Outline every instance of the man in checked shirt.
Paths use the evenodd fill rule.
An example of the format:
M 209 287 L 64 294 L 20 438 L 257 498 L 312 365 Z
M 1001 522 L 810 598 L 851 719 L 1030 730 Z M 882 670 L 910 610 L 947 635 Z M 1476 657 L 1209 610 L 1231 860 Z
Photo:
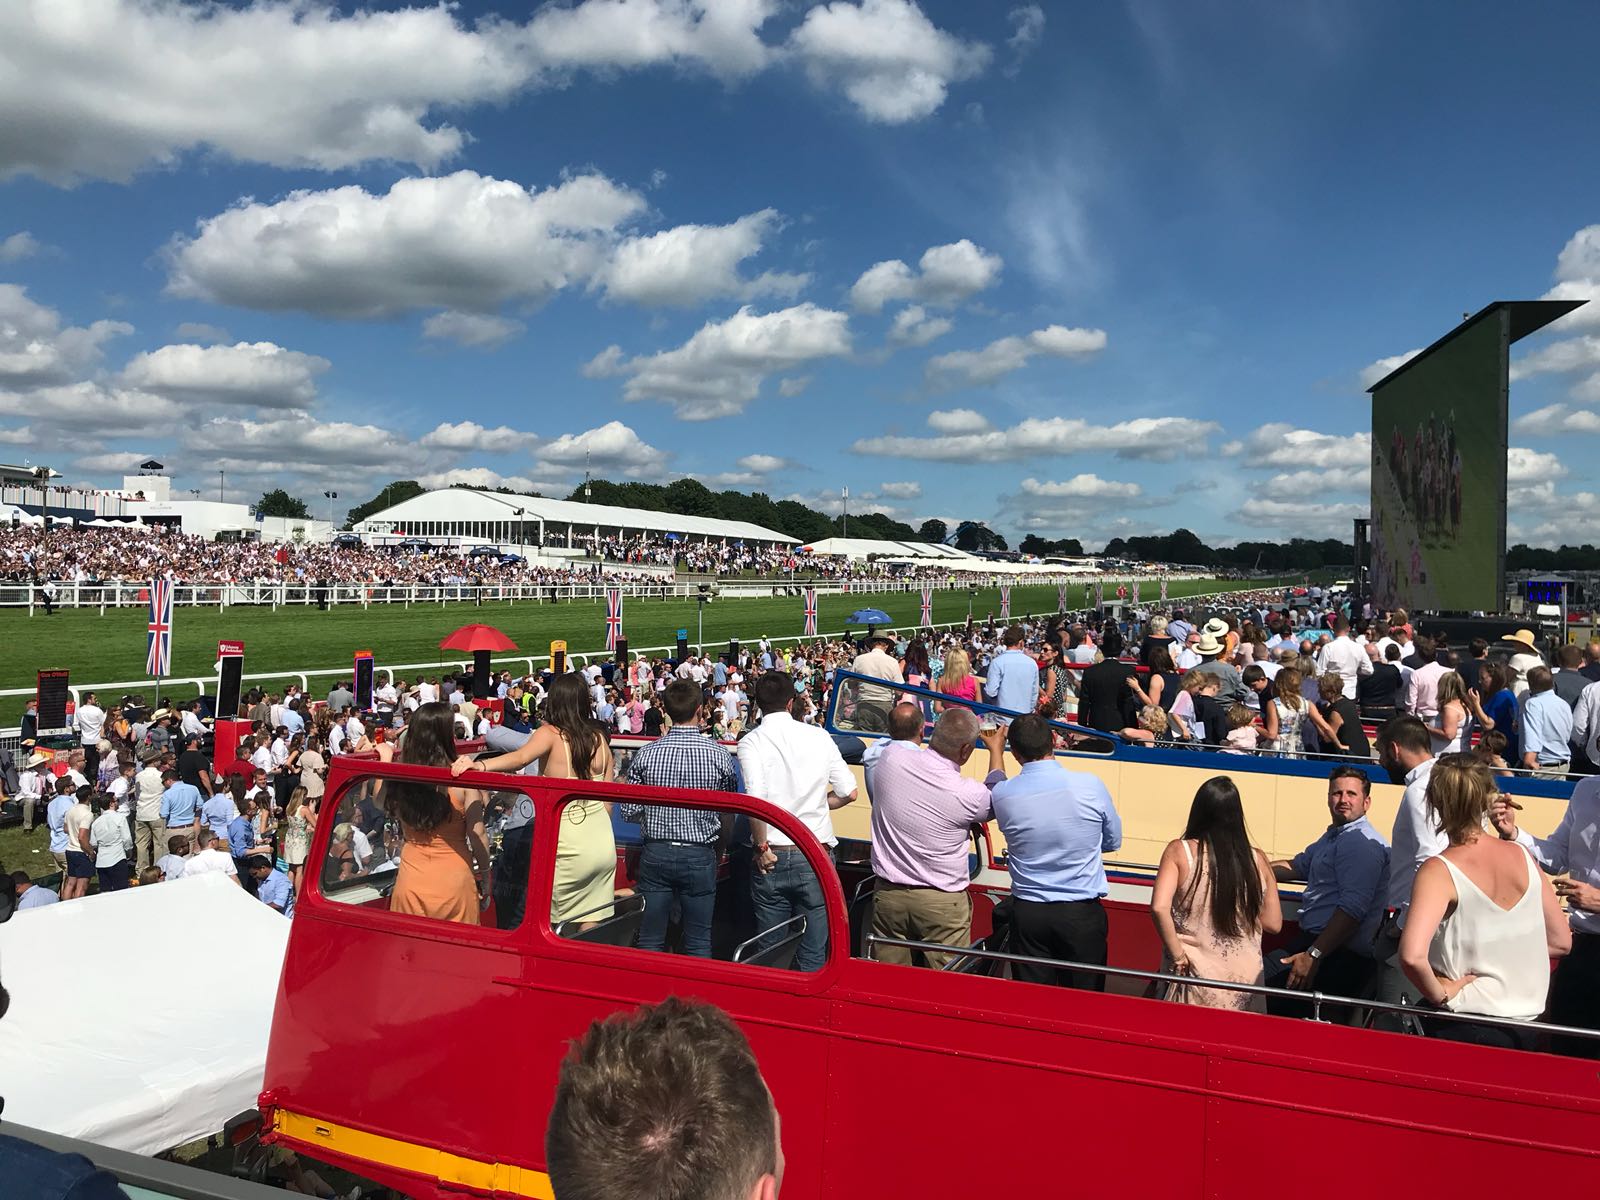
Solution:
M 700 957 L 711 957 L 711 932 L 720 851 L 732 823 L 732 813 L 668 806 L 623 803 L 621 818 L 639 822 L 644 838 L 635 886 L 645 902 L 637 944 L 641 949 L 663 951 L 674 899 L 681 908 L 684 953 Z M 638 785 L 737 792 L 738 788 L 732 755 L 703 732 L 700 721 L 702 686 L 689 679 L 675 679 L 663 692 L 664 707 L 673 726 L 653 743 L 635 753 L 626 773 L 626 782 Z

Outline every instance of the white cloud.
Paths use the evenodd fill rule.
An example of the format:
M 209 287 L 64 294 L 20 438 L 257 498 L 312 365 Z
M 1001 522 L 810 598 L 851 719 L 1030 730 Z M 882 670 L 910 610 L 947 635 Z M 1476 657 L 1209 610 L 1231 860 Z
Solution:
M 779 381 L 778 388 L 779 395 L 785 398 L 793 398 L 802 394 L 809 386 L 812 380 L 810 375 L 783 378 Z
M 1571 397 L 1583 403 L 1600 404 L 1600 372 L 1596 372 L 1574 386 L 1571 390 Z
M 882 261 L 867 269 L 850 289 L 850 301 L 858 310 L 876 313 L 891 301 L 910 301 L 945 306 L 952 305 L 994 285 L 998 281 L 1003 265 L 1001 257 L 981 249 L 967 238 L 957 242 L 928 248 L 921 257 L 917 272 L 900 259 Z
M 28 231 L 23 230 L 0 240 L 0 263 L 11 263 L 40 254 L 44 247 Z
M 1364 431 L 1348 435 L 1332 435 L 1304 429 L 1297 429 L 1286 423 L 1270 423 L 1259 428 L 1244 439 L 1227 443 L 1220 449 L 1224 455 L 1244 457 L 1246 466 L 1306 469 L 1324 469 L 1338 467 L 1370 467 L 1371 455 L 1370 432 Z
M 966 408 L 958 408 L 950 410 L 937 410 L 930 413 L 927 419 L 928 425 L 937 432 L 947 434 L 971 434 L 987 432 L 992 426 L 988 418 L 974 410 Z
M 1545 373 L 1563 373 L 1581 370 L 1591 370 L 1600 365 L 1600 335 L 1587 335 L 1549 343 L 1523 356 L 1511 364 L 1510 379 L 1514 381 Z
M 729 81 L 753 75 L 772 61 L 774 51 L 759 38 L 759 30 L 778 8 L 772 0 L 589 0 L 572 6 L 545 5 L 528 24 L 521 42 L 542 67 L 555 72 L 584 68 L 600 70 L 636 69 L 664 65 L 702 70 Z
M 59 312 L 30 300 L 24 287 L 0 283 L 0 387 L 25 388 L 65 383 L 79 378 L 100 362 L 103 343 L 115 336 L 131 334 L 134 327 L 123 322 L 100 320 L 85 328 L 63 326 Z
M 422 334 L 427 339 L 451 341 L 463 347 L 486 349 L 496 348 L 524 332 L 526 327 L 521 321 L 489 314 L 470 313 L 448 310 L 428 316 L 422 324 Z
M 645 210 L 642 196 L 597 174 L 577 175 L 543 191 L 465 171 L 442 177 L 401 179 L 380 196 L 353 185 L 322 191 L 296 191 L 272 205 L 248 200 L 201 222 L 194 238 L 178 238 L 168 247 L 169 293 L 244 307 L 271 310 L 302 310 L 325 316 L 365 318 L 392 316 L 422 307 L 489 313 L 509 301 L 536 302 L 591 275 L 601 265 L 619 228 Z
M 1030 496 L 1046 499 L 1132 499 L 1140 497 L 1144 491 L 1137 483 L 1107 480 L 1091 473 L 1076 475 L 1064 481 L 1043 481 L 1030 477 L 1023 480 L 1021 486 L 1024 493 Z
M 670 457 L 667 453 L 644 442 L 632 428 L 619 421 L 611 421 L 604 425 L 578 434 L 563 435 L 538 448 L 537 455 L 543 464 L 573 467 L 591 466 L 597 470 L 614 470 L 630 479 L 662 474 Z
M 1107 339 L 1105 332 L 1097 329 L 1082 329 L 1053 325 L 1024 335 L 1001 338 L 976 351 L 955 351 L 929 359 L 926 372 L 929 383 L 936 386 L 977 386 L 989 384 L 1021 368 L 1036 355 L 1069 358 L 1083 357 L 1104 349 Z
M 770 207 L 721 226 L 686 225 L 624 240 L 595 275 L 592 286 L 602 288 L 608 298 L 649 306 L 692 306 L 718 296 L 750 299 L 769 294 L 792 299 L 809 281 L 809 275 L 766 272 L 750 280 L 739 276 L 739 264 L 758 253 L 781 220 L 778 213 Z
M 38 424 L 66 427 L 79 431 L 92 428 L 97 434 L 109 429 L 141 430 L 176 421 L 187 415 L 182 407 L 167 398 L 131 389 L 109 386 L 93 381 L 78 382 L 46 386 L 23 392 L 0 391 L 0 415 L 18 416 Z
M 922 495 L 922 486 L 920 482 L 914 481 L 901 481 L 897 482 L 883 482 L 878 489 L 879 494 L 897 499 L 916 499 Z
M 584 368 L 589 376 L 628 375 L 623 397 L 631 401 L 654 399 L 670 402 L 681 419 L 701 420 L 737 414 L 756 396 L 766 376 L 792 370 L 819 359 L 847 354 L 851 348 L 847 314 L 805 304 L 761 315 L 746 306 L 722 322 L 708 322 L 679 348 L 625 360 L 619 348 L 607 348 Z
M 1244 501 L 1239 508 L 1229 515 L 1232 521 L 1270 529 L 1294 536 L 1315 538 L 1324 537 L 1347 538 L 1351 536 L 1353 519 L 1368 515 L 1368 505 L 1364 503 L 1322 503 L 1314 501 L 1281 500 L 1262 497 L 1253 497 Z
M 1014 29 L 1006 44 L 1013 52 L 1014 58 L 1007 73 L 1014 74 L 1020 61 L 1032 52 L 1042 39 L 1046 21 L 1044 10 L 1037 4 L 1028 4 L 1012 9 L 1008 14 L 1008 20 Z
M 1324 496 L 1330 493 L 1357 492 L 1370 493 L 1370 463 L 1359 466 L 1343 466 L 1319 470 L 1307 469 L 1273 475 L 1258 487 L 1259 494 L 1270 499 L 1293 501 L 1301 501 Z
M 767 454 L 753 454 L 744 456 L 737 460 L 738 465 L 746 471 L 758 474 L 769 474 L 788 467 L 792 465 L 788 459 Z
M 244 470 L 268 473 L 275 469 L 302 471 L 307 467 L 319 467 L 407 470 L 424 462 L 424 452 L 410 439 L 373 425 L 339 421 L 325 422 L 303 413 L 261 421 L 248 419 L 220 418 L 180 430 L 179 443 L 187 451 L 208 456 L 229 471 Z
M 427 489 L 441 489 L 453 486 L 463 486 L 482 489 L 508 488 L 520 492 L 533 492 L 538 490 L 534 480 L 522 475 L 503 475 L 488 468 L 472 467 L 468 468 L 455 468 L 443 471 L 424 473 L 417 476 L 417 482 Z
M 122 373 L 122 379 L 128 386 L 184 403 L 252 406 L 295 410 L 309 405 L 316 395 L 315 378 L 332 365 L 325 358 L 288 350 L 268 341 L 227 346 L 170 345 L 133 357 Z
M 1566 331 L 1600 327 L 1600 224 L 1585 227 L 1576 232 L 1559 254 L 1554 275 L 1555 284 L 1542 298 L 1554 300 L 1583 300 L 1589 302 L 1546 328 L 1551 330 Z
M 28 424 L 10 429 L 0 429 L 0 444 L 7 445 L 31 445 L 35 439 L 32 428 Z
M 174 329 L 174 335 L 182 342 L 198 344 L 210 344 L 222 342 L 232 343 L 234 339 L 226 329 L 203 322 L 182 322 Z
M 1574 408 L 1564 403 L 1555 403 L 1522 415 L 1511 422 L 1511 430 L 1524 436 L 1542 436 L 1551 437 L 1573 433 L 1600 433 L 1600 414 L 1592 410 Z
M 976 77 L 988 66 L 992 53 L 987 45 L 963 41 L 937 28 L 912 0 L 834 0 L 811 8 L 789 40 L 789 48 L 799 56 L 815 86 L 828 91 L 841 90 L 866 119 L 887 124 L 898 124 L 929 116 L 943 104 L 951 84 Z
M 1534 451 L 1530 448 L 1510 447 L 1507 454 L 1507 478 L 1508 486 L 1545 481 L 1565 477 L 1569 470 L 1557 454 Z
M 149 453 L 137 452 L 109 452 L 77 458 L 73 464 L 77 469 L 89 472 L 119 474 L 136 470 L 140 464 L 150 458 Z
M 1219 429 L 1217 423 L 1177 417 L 1139 418 L 1099 427 L 1080 418 L 1028 418 L 1012 428 L 932 437 L 887 436 L 857 440 L 850 448 L 854 453 L 935 461 L 996 462 L 1079 453 L 1110 453 L 1119 458 L 1167 461 L 1204 452 L 1204 440 Z
M 1360 373 L 1360 380 L 1363 388 L 1369 388 L 1401 366 L 1422 352 L 1421 347 L 1400 354 L 1379 359 L 1362 369 Z
M 953 329 L 953 322 L 947 318 L 929 316 L 921 305 L 914 305 L 897 312 L 887 338 L 892 344 L 917 347 L 924 346 Z
M 419 439 L 419 444 L 429 448 L 460 452 L 501 453 L 525 448 L 537 443 L 537 435 L 502 426 L 490 429 L 470 420 L 458 423 L 441 423 Z

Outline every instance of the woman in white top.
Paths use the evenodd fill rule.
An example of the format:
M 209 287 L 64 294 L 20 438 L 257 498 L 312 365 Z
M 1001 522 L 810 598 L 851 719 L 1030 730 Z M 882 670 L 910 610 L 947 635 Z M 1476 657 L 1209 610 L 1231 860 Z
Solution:
M 1520 844 L 1499 839 L 1485 825 L 1497 788 L 1487 765 L 1468 754 L 1441 757 L 1432 768 L 1425 801 L 1450 842 L 1446 850 L 1422 864 L 1414 882 L 1410 906 L 1399 947 L 1402 970 L 1421 994 L 1421 1007 L 1480 1014 L 1531 1023 L 1544 1011 L 1550 982 L 1549 959 L 1565 956 L 1571 949 L 1571 931 L 1552 886 Z M 1533 1048 L 1533 1031 L 1465 1022 L 1426 1021 L 1428 1036 L 1513 1048 Z
M 1273 748 L 1281 758 L 1300 758 L 1304 754 L 1304 726 L 1308 705 L 1301 692 L 1302 677 L 1295 667 L 1283 667 L 1274 680 L 1276 695 L 1271 705 L 1277 719 L 1277 726 Z
M 1458 753 L 1470 748 L 1467 739 L 1468 696 L 1462 678 L 1456 671 L 1448 671 L 1440 676 L 1437 688 L 1437 725 L 1428 726 L 1432 741 L 1435 755 Z

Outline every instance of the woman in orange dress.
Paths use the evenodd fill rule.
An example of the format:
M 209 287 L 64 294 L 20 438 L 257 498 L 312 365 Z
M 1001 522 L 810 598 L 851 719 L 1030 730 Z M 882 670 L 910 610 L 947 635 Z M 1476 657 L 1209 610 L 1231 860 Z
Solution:
M 385 811 L 402 825 L 403 841 L 396 881 L 390 899 L 390 911 L 479 925 L 482 902 L 488 895 L 489 854 L 484 831 L 484 797 L 480 791 L 390 780 L 383 789 Z M 423 705 L 412 716 L 399 761 L 429 767 L 449 767 L 456 757 L 452 712 L 448 704 L 436 702 Z

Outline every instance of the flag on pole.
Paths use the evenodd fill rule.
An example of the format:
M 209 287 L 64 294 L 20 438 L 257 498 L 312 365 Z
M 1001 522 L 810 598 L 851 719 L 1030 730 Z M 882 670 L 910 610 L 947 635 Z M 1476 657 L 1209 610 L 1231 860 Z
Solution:
M 1000 611 L 999 616 L 1001 621 L 1010 621 L 1011 585 L 1000 585 Z
M 921 592 L 921 623 L 923 627 L 931 627 L 932 621 L 933 588 L 929 587 L 924 587 Z
M 149 590 L 149 615 L 146 674 L 157 679 L 171 675 L 172 657 L 172 630 L 174 607 L 174 591 L 172 583 L 165 578 L 152 579 Z
M 1137 578 L 1132 581 L 1132 602 L 1136 607 L 1140 602 L 1140 594 L 1141 586 L 1140 582 Z
M 606 592 L 607 613 L 605 618 L 606 630 L 606 649 L 613 652 L 616 648 L 617 642 L 622 635 L 623 594 L 621 588 L 608 588 Z
M 1068 605 L 1067 596 L 1067 585 L 1061 582 L 1058 586 L 1058 612 L 1063 613 L 1067 610 Z
M 1164 575 L 1160 578 L 1159 593 L 1160 602 L 1164 604 L 1168 601 L 1168 578 Z
M 817 637 L 817 618 L 818 612 L 817 589 L 813 587 L 805 588 L 804 598 L 805 602 L 803 636 L 810 637 Z
M 1105 601 L 1105 586 L 1103 577 L 1097 577 L 1095 581 L 1094 592 L 1094 604 L 1096 609 L 1103 609 Z

